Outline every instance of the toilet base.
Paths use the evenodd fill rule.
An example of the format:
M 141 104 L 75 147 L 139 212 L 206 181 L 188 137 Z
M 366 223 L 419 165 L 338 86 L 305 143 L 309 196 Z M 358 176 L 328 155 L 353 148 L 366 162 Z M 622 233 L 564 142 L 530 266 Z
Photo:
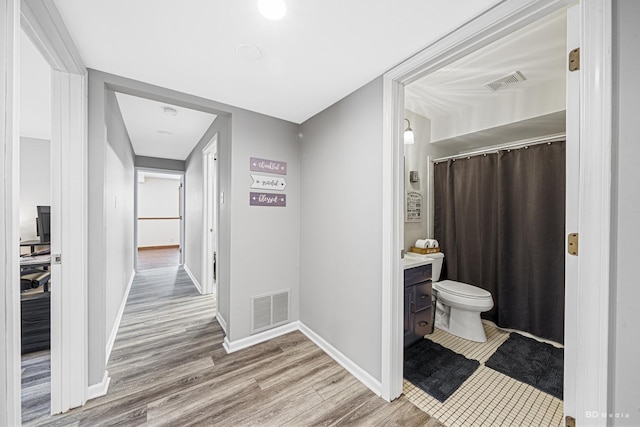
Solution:
M 486 342 L 487 340 L 480 316 L 481 312 L 458 309 L 454 307 L 450 307 L 450 312 L 445 316 L 436 316 L 435 327 L 459 337 L 465 339 L 477 342 Z

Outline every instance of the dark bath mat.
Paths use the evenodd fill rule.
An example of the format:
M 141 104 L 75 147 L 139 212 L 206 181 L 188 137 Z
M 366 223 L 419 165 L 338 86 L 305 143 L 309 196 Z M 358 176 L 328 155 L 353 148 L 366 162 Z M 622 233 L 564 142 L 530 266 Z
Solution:
M 404 349 L 404 378 L 423 390 L 441 402 L 443 402 L 454 393 L 471 374 L 480 366 L 478 361 L 469 359 L 428 339 L 424 339 L 411 346 Z
M 526 383 L 559 399 L 563 400 L 563 349 L 524 336 L 516 333 L 511 333 L 509 337 L 496 351 L 484 365 L 522 382 Z

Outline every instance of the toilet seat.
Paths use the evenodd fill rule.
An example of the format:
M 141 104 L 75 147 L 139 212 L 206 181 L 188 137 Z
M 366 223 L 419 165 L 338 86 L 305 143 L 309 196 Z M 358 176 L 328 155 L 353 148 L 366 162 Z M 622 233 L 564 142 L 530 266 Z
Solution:
M 433 287 L 438 291 L 453 295 L 470 299 L 484 299 L 491 298 L 490 292 L 478 287 L 463 283 L 450 280 L 446 280 L 439 282 L 434 282 Z

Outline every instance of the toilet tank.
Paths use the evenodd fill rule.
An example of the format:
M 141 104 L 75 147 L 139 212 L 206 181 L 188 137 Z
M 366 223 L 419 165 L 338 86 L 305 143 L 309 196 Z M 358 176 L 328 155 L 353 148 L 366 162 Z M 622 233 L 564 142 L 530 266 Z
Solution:
M 435 282 L 439 281 L 444 258 L 444 254 L 441 252 L 434 253 L 427 255 L 433 259 L 432 266 L 432 281 Z

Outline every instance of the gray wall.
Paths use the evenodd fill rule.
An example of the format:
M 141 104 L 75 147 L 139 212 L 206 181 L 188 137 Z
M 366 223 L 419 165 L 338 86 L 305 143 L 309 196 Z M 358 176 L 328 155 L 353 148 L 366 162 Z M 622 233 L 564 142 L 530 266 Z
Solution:
M 203 197 L 203 160 L 202 151 L 215 135 L 218 134 L 218 154 L 217 159 L 219 191 L 225 194 L 225 203 L 221 204 L 219 209 L 218 246 L 217 260 L 218 310 L 225 322 L 229 323 L 230 299 L 230 218 L 229 200 L 230 188 L 229 178 L 230 174 L 230 121 L 228 117 L 218 116 L 188 157 L 185 164 L 185 264 L 194 275 L 200 284 L 204 285 L 202 278 L 202 262 L 203 214 L 204 210 Z
M 185 263 L 201 283 L 203 205 L 202 200 L 203 171 L 202 150 L 218 132 L 218 171 L 220 192 L 224 192 L 224 202 L 220 207 L 218 272 L 219 276 L 218 284 L 219 312 L 227 324 L 227 335 L 232 342 L 250 335 L 250 297 L 290 289 L 291 313 L 290 320 L 299 320 L 300 189 L 300 179 L 298 133 L 298 125 L 244 110 L 228 107 L 232 114 L 231 118 L 217 118 L 190 155 L 186 162 L 186 224 Z M 286 188 L 287 206 L 283 208 L 249 206 L 249 195 L 252 182 L 249 162 L 250 156 L 287 162 Z M 230 218 L 227 227 L 224 218 Z
M 301 125 L 301 203 L 300 320 L 376 379 L 381 380 L 381 275 L 382 245 L 381 238 L 382 216 L 381 212 L 383 95 L 381 76 Z
M 36 229 L 37 205 L 51 205 L 51 189 L 50 185 L 51 177 L 50 168 L 51 158 L 50 141 L 41 139 L 21 137 L 20 142 L 20 240 L 27 240 L 37 239 Z M 20 248 L 27 253 L 30 248 Z
M 431 120 L 409 110 L 405 110 L 405 116 L 410 122 L 414 134 L 415 144 L 404 146 L 405 180 L 405 191 L 410 190 L 419 191 L 423 198 L 423 205 L 422 220 L 418 222 L 404 222 L 404 248 L 407 252 L 417 239 L 433 238 L 433 159 L 457 154 L 458 150 L 431 143 Z M 419 181 L 415 183 L 409 182 L 409 172 L 414 170 L 419 172 Z M 403 121 L 405 128 L 407 123 Z
M 640 370 L 637 363 L 640 352 L 640 335 L 637 330 L 640 317 L 638 313 L 640 266 L 637 259 L 640 236 L 640 192 L 638 186 L 640 175 L 638 164 L 640 157 L 640 123 L 637 118 L 640 87 L 637 77 L 640 72 L 640 57 L 637 50 L 640 45 L 640 2 L 632 0 L 616 0 L 614 4 L 614 59 L 613 63 L 614 91 L 614 143 L 613 164 L 612 247 L 612 329 L 611 375 L 614 379 L 611 392 L 610 413 L 628 414 L 629 418 L 613 418 L 615 426 L 640 426 L 640 401 L 637 390 L 640 383 Z
M 138 167 L 169 170 L 176 171 L 185 172 L 185 161 L 170 159 L 152 157 L 144 156 L 139 156 L 135 155 L 135 166 Z
M 112 329 L 133 268 L 134 257 L 133 246 L 134 202 L 134 154 L 114 92 L 106 90 L 101 73 L 89 69 L 89 98 L 88 151 L 89 173 L 88 232 L 88 254 L 89 266 L 88 297 L 89 385 L 101 383 L 107 361 L 105 356 L 108 337 Z

